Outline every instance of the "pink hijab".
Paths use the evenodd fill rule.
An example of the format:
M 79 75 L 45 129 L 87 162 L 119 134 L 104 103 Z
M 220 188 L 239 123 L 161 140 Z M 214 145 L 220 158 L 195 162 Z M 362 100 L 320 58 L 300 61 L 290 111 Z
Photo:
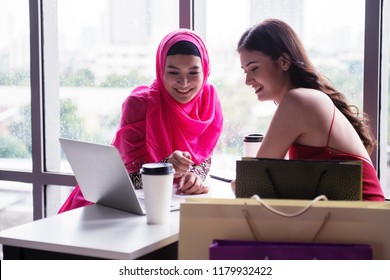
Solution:
M 210 73 L 208 52 L 201 38 L 191 30 L 185 29 L 179 29 L 166 35 L 160 43 L 156 55 L 156 78 L 150 86 L 138 86 L 123 103 L 120 125 L 112 144 L 117 147 L 120 153 L 129 173 L 134 173 L 146 162 L 158 162 L 164 160 L 176 150 L 186 151 L 190 153 L 195 164 L 199 164 L 210 157 L 216 145 L 222 131 L 223 121 L 222 109 L 216 89 L 207 82 Z M 163 76 L 167 53 L 170 47 L 178 41 L 188 41 L 194 43 L 201 55 L 204 79 L 202 88 L 190 102 L 182 104 L 173 99 L 163 85 Z

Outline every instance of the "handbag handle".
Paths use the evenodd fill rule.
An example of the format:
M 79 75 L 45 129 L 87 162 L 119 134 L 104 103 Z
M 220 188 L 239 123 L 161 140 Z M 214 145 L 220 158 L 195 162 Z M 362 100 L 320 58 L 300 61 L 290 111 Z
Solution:
M 326 201 L 328 200 L 326 196 L 324 195 L 320 195 L 315 198 L 306 206 L 300 210 L 294 213 L 285 213 L 274 208 L 269 205 L 257 195 L 253 195 L 251 198 L 256 200 L 268 210 L 272 212 L 281 216 L 289 218 L 296 217 L 302 214 L 308 210 L 315 203 L 322 200 Z M 252 221 L 251 217 L 249 213 L 246 209 L 243 209 L 242 211 L 245 218 L 252 234 L 255 240 L 258 241 L 258 236 L 256 229 L 253 224 Z M 316 242 L 315 241 L 328 220 L 330 216 L 330 215 L 329 211 L 328 213 L 324 218 L 320 226 L 313 237 L 312 242 Z
M 320 195 L 315 198 L 306 206 L 302 209 L 294 213 L 284 213 L 274 208 L 269 205 L 262 199 L 256 194 L 257 195 L 253 195 L 251 198 L 256 200 L 267 209 L 272 212 L 279 215 L 286 217 L 295 217 L 300 215 L 307 211 L 310 207 L 318 201 L 324 200 L 322 201 L 328 201 L 327 197 L 324 195 Z

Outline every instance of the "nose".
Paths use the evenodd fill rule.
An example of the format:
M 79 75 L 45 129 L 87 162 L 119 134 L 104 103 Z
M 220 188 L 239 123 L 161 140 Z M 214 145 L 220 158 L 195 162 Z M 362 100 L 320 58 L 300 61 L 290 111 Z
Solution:
M 180 76 L 178 81 L 179 83 L 180 84 L 185 86 L 186 85 L 189 83 L 189 79 L 184 75 L 182 76 Z
M 245 79 L 245 84 L 247 85 L 251 85 L 253 83 L 253 79 L 252 78 L 249 74 L 250 73 L 247 73 Z

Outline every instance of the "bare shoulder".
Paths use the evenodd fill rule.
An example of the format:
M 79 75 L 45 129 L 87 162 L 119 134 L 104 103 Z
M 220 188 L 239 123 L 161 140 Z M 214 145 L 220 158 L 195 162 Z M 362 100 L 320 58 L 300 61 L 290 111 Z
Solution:
M 286 103 L 283 105 L 295 107 L 293 108 L 297 109 L 301 109 L 307 112 L 318 111 L 318 110 L 322 111 L 324 108 L 328 108 L 333 107 L 333 103 L 329 97 L 324 93 L 320 91 L 314 89 L 302 88 L 298 88 L 290 90 L 286 93 L 281 103 Z
M 330 122 L 334 111 L 334 106 L 332 100 L 323 92 L 317 90 L 302 88 L 299 88 L 288 91 L 285 95 L 279 107 L 280 111 L 280 118 L 287 122 L 297 130 L 303 135 L 308 133 L 313 134 L 313 131 L 327 131 L 327 126 Z

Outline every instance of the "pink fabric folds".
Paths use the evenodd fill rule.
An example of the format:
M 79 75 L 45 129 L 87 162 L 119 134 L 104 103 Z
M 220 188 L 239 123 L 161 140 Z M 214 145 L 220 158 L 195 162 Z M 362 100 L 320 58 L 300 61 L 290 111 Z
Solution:
M 167 158 L 174 150 L 188 151 L 191 155 L 194 163 L 198 164 L 210 157 L 216 145 L 222 131 L 223 121 L 222 109 L 216 89 L 207 82 L 210 72 L 208 53 L 204 44 L 200 37 L 192 31 L 187 29 L 179 29 L 166 35 L 159 45 L 156 56 L 156 78 L 150 86 L 138 86 L 123 103 L 120 125 L 112 144 L 118 148 L 129 173 L 137 172 L 144 162 L 157 162 Z M 204 79 L 202 88 L 190 102 L 182 104 L 174 100 L 163 86 L 163 76 L 167 52 L 174 43 L 185 40 L 191 42 L 197 46 L 201 55 Z
M 81 207 L 87 206 L 93 204 L 93 203 L 88 201 L 84 198 L 78 185 L 77 185 L 73 191 L 71 193 L 67 199 L 61 207 L 58 212 L 58 214 L 61 213 L 74 209 Z

